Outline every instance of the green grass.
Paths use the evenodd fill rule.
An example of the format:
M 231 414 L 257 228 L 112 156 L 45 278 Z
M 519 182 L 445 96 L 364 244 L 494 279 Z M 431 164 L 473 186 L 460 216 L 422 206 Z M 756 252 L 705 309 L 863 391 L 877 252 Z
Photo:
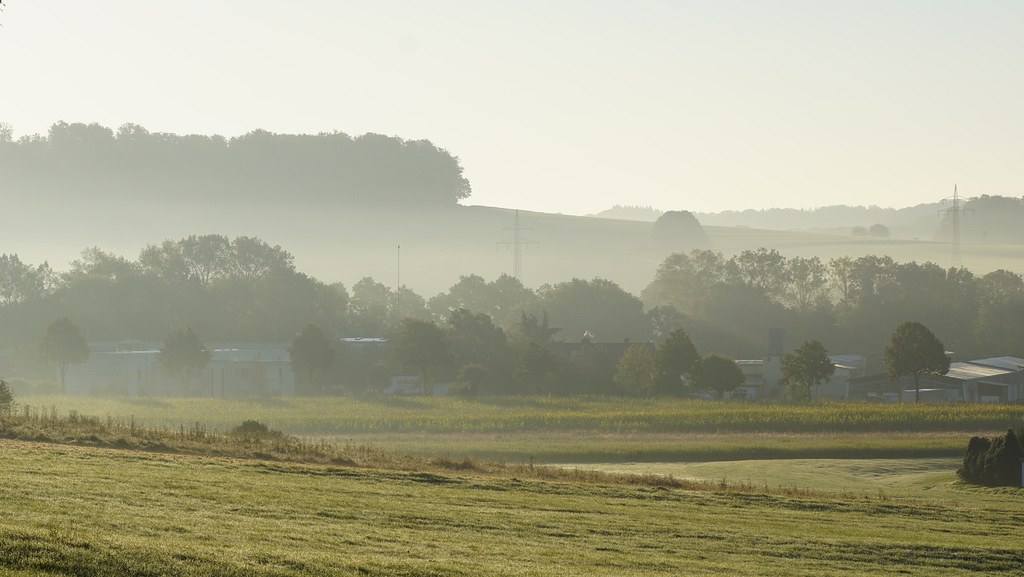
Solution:
M 566 466 L 570 468 L 578 467 L 607 473 L 635 475 L 660 475 L 701 482 L 714 482 L 739 483 L 771 489 L 811 489 L 832 494 L 882 495 L 892 498 L 938 501 L 950 503 L 986 498 L 984 492 L 968 497 L 969 488 L 958 481 L 953 473 L 960 465 L 962 458 L 917 458 L 913 459 L 807 459 L 751 460 L 720 462 L 591 464 Z
M 688 400 L 652 400 L 609 398 L 519 398 L 470 400 L 450 399 L 394 399 L 372 403 L 343 398 L 250 399 L 246 400 L 94 398 L 52 396 L 23 398 L 30 414 L 47 416 L 77 414 L 94 416 L 104 423 L 170 431 L 225 432 L 251 418 L 315 444 L 325 441 L 334 445 L 367 446 L 394 453 L 513 463 L 664 462 L 799 458 L 909 458 L 962 456 L 971 435 L 989 436 L 1021 421 L 1024 407 L 1001 405 L 879 405 L 840 403 L 803 406 L 723 403 Z M 33 433 L 23 433 L 16 438 L 32 438 Z
M 893 458 L 962 457 L 971 433 L 885 433 L 773 434 L 750 433 L 730 434 L 615 434 L 595 432 L 572 433 L 466 434 L 431 434 L 427 433 L 351 435 L 324 438 L 330 443 L 368 445 L 391 452 L 428 456 L 437 455 L 514 463 L 570 463 L 691 462 L 809 458 Z M 976 433 L 982 437 L 993 433 Z
M 967 490 L 956 503 L 707 492 L 360 470 L 332 466 L 296 465 L 34 445 L 0 442 L 0 498 L 5 510 L 0 522 L 0 564 L 13 574 L 60 575 L 750 575 L 986 575 L 1024 571 L 1024 541 L 1019 493 L 991 493 L 991 500 L 979 501 Z
M 70 412 L 126 420 L 132 417 L 139 426 L 177 428 L 198 423 L 208 429 L 225 431 L 251 418 L 288 434 L 326 436 L 393 433 L 516 434 L 539 432 L 600 432 L 610 434 L 712 433 L 943 432 L 997 431 L 1023 422 L 1024 406 L 1019 405 L 822 403 L 810 405 L 735 403 L 672 399 L 635 399 L 592 397 L 557 398 L 539 397 L 487 398 L 473 401 L 453 398 L 392 398 L 377 402 L 365 402 L 343 397 L 312 398 L 210 399 L 93 398 L 58 396 L 18 398 L 19 403 L 45 411 Z

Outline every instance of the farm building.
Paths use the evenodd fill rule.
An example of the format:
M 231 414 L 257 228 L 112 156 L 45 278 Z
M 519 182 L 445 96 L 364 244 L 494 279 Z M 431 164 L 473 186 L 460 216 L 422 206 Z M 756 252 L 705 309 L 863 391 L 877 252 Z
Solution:
M 86 363 L 69 368 L 66 379 L 67 389 L 69 394 L 112 394 L 132 396 L 171 397 L 220 397 L 295 396 L 295 376 L 290 366 L 287 345 L 276 343 L 254 344 L 222 344 L 211 347 L 212 361 L 197 375 L 193 376 L 185 390 L 177 377 L 165 374 L 156 359 L 159 344 L 123 341 L 119 343 L 90 343 L 92 353 Z
M 1024 400 L 1024 375 L 1017 366 L 1024 367 L 1024 360 L 1012 357 L 998 357 L 989 359 L 952 363 L 946 376 L 922 375 L 920 382 L 921 402 L 955 402 L 982 403 L 1014 402 Z M 865 397 L 893 401 L 899 400 L 912 402 L 916 399 L 912 377 L 906 376 L 891 382 L 885 373 L 876 373 L 851 379 L 851 398 Z
M 746 378 L 745 382 L 734 391 L 731 397 L 750 400 L 759 399 L 785 399 L 786 391 L 778 384 L 782 376 L 781 369 L 781 356 L 766 356 L 760 359 L 752 359 L 736 360 Z
M 736 391 L 733 396 L 749 399 L 786 399 L 788 394 L 788 387 L 782 384 L 781 355 L 767 355 L 760 359 L 736 361 L 743 371 L 747 379 Z M 836 366 L 836 370 L 829 382 L 813 388 L 812 397 L 833 400 L 843 400 L 851 398 L 849 380 L 863 375 L 868 365 L 867 357 L 860 355 L 833 355 L 828 357 Z

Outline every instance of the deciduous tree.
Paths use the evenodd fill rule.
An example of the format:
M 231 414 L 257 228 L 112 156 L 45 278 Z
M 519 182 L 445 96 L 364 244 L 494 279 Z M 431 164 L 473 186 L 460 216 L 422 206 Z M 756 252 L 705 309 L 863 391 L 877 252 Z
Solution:
M 51 323 L 47 326 L 45 336 L 38 346 L 45 362 L 57 364 L 61 381 L 62 392 L 66 394 L 66 375 L 70 365 L 84 364 L 90 355 L 91 351 L 79 327 L 67 317 L 61 317 Z
M 433 383 L 433 378 L 438 371 L 451 365 L 453 358 L 450 340 L 444 330 L 439 327 L 433 322 L 407 318 L 402 321 L 398 338 L 393 350 L 395 358 L 404 369 L 414 371 L 421 379 L 425 386 Z
M 300 333 L 293 338 L 288 349 L 290 366 L 296 374 L 304 376 L 306 384 L 305 390 L 307 394 L 314 393 L 314 387 L 315 375 L 317 371 L 325 371 L 330 368 L 334 361 L 335 351 L 320 325 L 310 323 L 305 326 Z
M 924 374 L 943 375 L 948 372 L 950 365 L 950 358 L 946 356 L 943 343 L 923 324 L 913 321 L 908 321 L 900 325 L 891 335 L 891 344 L 884 349 L 884 357 L 887 368 L 888 377 L 893 381 L 908 374 L 913 377 L 915 390 L 915 402 L 920 402 L 920 377 Z
M 597 342 L 620 342 L 627 338 L 637 342 L 649 341 L 651 333 L 650 322 L 644 311 L 643 302 L 610 280 L 598 278 L 588 281 L 577 278 L 541 289 L 537 308 L 548 312 L 553 322 L 562 327 L 571 340 L 580 339 L 587 332 L 591 333 Z
M 538 394 L 542 393 L 549 380 L 558 373 L 561 366 L 557 358 L 545 347 L 530 340 L 517 358 L 514 375 L 516 379 L 531 386 L 534 392 Z
M 617 389 L 623 394 L 635 396 L 644 396 L 650 393 L 654 383 L 654 357 L 648 344 L 632 344 L 617 363 L 614 381 Z
M 1 254 L 0 259 L 0 303 L 10 305 L 23 302 L 44 296 L 48 291 L 53 282 L 54 275 L 46 261 L 37 268 L 21 261 L 17 254 Z
M 721 398 L 726 394 L 745 382 L 745 376 L 742 370 L 734 360 L 728 357 L 714 353 L 710 353 L 701 358 L 695 365 L 692 371 L 692 379 L 696 387 L 700 389 L 716 391 Z
M 811 386 L 829 382 L 830 378 L 834 373 L 835 365 L 828 357 L 828 352 L 821 342 L 813 339 L 805 342 L 793 352 L 785 355 L 780 362 L 783 376 L 781 382 L 789 386 L 791 398 L 795 400 L 811 400 Z
M 156 355 L 156 359 L 166 374 L 179 377 L 183 396 L 187 395 L 191 378 L 207 366 L 212 358 L 212 353 L 206 346 L 199 334 L 189 326 L 188 327 L 174 331 L 168 335 Z
M 654 367 L 655 389 L 660 394 L 677 395 L 682 392 L 683 387 L 682 376 L 690 373 L 700 357 L 696 349 L 685 330 L 677 329 L 671 332 L 654 354 Z

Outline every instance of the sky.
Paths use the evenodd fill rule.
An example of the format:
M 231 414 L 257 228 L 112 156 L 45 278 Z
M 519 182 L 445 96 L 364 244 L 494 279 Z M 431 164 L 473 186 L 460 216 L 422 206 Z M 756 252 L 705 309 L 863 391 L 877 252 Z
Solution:
M 428 140 L 459 157 L 474 191 L 467 204 L 573 214 L 592 214 L 618 204 L 707 213 L 752 208 L 847 205 L 909 206 L 950 197 L 956 183 L 962 195 L 1024 196 L 1024 33 L 1024 2 L 874 1 L 657 1 L 367 1 L 107 0 L 100 4 L 75 0 L 6 0 L 0 21 L 0 121 L 13 125 L 16 136 L 47 132 L 53 122 L 96 122 L 114 128 L 131 121 L 156 132 L 240 135 L 259 128 L 279 133 L 370 132 Z

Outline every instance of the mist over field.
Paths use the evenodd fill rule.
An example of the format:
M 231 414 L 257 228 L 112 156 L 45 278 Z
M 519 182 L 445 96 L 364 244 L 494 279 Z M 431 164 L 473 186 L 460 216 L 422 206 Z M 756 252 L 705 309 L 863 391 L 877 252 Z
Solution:
M 67 0 L 0 0 L 0 371 L 0 575 L 202 576 L 464 575 L 1024 575 L 1024 197 L 1020 197 L 1024 5 L 935 3 L 525 2 L 509 5 L 441 1 L 375 3 L 109 0 L 101 6 Z
M 127 124 L 116 129 L 95 124 L 58 122 L 45 135 L 14 137 L 9 129 L 0 145 L 0 162 L 13 218 L 1 233 L 8 250 L 28 262 L 48 261 L 54 270 L 63 270 L 89 246 L 134 259 L 145 246 L 194 235 L 254 236 L 288 249 L 295 257 L 298 270 L 327 283 L 341 282 L 349 286 L 367 275 L 392 287 L 399 281 L 428 297 L 449 288 L 461 275 L 476 274 L 488 279 L 513 272 L 515 210 L 473 206 L 472 189 L 457 155 L 429 142 L 370 134 L 354 137 L 338 132 L 309 135 L 276 134 L 258 130 L 229 140 L 219 136 L 151 133 L 142 126 Z M 697 215 L 707 234 L 707 239 L 657 239 L 651 225 L 666 211 L 686 211 L 685 200 L 678 206 L 642 209 L 612 208 L 594 218 L 520 212 L 523 283 L 534 288 L 575 278 L 606 278 L 635 293 L 642 290 L 662 260 L 671 253 L 707 247 L 730 255 L 768 245 L 788 256 L 860 256 L 879 252 L 900 260 L 931 261 L 949 267 L 949 250 L 941 246 L 951 241 L 949 205 L 937 203 L 902 210 L 838 206 L 814 210 L 733 211 Z M 1016 227 L 1007 226 L 1024 212 L 1019 200 L 987 196 L 966 201 L 962 226 L 966 265 L 979 274 L 1000 268 L 1018 269 L 1017 261 L 998 259 L 999 246 L 1022 244 Z M 831 234 L 834 238 L 777 234 L 758 230 L 799 231 Z

